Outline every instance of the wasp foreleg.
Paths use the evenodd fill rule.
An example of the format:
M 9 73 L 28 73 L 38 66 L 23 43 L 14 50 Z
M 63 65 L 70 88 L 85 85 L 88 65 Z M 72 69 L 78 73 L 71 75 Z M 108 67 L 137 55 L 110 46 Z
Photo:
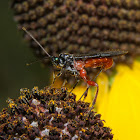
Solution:
M 56 76 L 54 72 L 53 73 L 53 80 L 52 85 L 53 85 L 56 79 L 57 78 L 61 76 L 63 72 L 63 69 L 61 70 L 60 71 Z

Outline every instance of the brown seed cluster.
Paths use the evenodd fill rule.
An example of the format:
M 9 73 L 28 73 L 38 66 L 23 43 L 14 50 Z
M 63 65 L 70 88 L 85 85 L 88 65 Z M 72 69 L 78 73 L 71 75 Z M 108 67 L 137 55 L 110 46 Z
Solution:
M 115 60 L 116 63 L 123 62 L 121 63 L 130 64 L 133 62 L 133 58 L 140 55 L 140 0 L 13 0 L 12 7 L 14 11 L 14 15 L 15 20 L 18 24 L 20 31 L 23 26 L 28 29 L 27 30 L 31 32 L 36 39 L 42 44 L 49 54 L 53 55 L 57 55 L 64 52 L 66 53 L 79 54 L 83 53 L 85 54 L 90 52 L 99 51 L 110 50 L 114 49 L 125 50 L 129 52 L 127 55 Z M 26 34 L 23 36 L 30 41 L 30 46 L 35 49 L 36 54 L 43 57 L 45 54 L 35 42 Z
M 111 129 L 103 126 L 103 120 L 100 119 L 101 115 L 96 113 L 92 111 L 90 116 L 86 117 L 89 110 L 89 103 L 84 102 L 75 100 L 76 96 L 72 93 L 68 93 L 67 88 L 55 89 L 53 88 L 49 89 L 39 90 L 38 87 L 34 87 L 31 92 L 29 89 L 20 89 L 21 95 L 18 99 L 8 99 L 9 109 L 5 108 L 0 114 L 0 139 L 4 140 L 9 139 L 20 140 L 18 139 L 31 140 L 42 140 L 40 139 L 49 140 L 88 140 L 109 140 L 113 139 L 113 135 L 111 133 Z

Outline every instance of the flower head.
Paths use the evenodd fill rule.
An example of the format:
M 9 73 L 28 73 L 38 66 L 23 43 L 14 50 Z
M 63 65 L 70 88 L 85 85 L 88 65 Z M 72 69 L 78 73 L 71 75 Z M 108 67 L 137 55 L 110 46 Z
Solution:
M 63 139 L 61 140 L 68 139 L 76 140 L 79 139 L 83 140 L 88 139 L 103 139 L 108 140 L 113 138 L 113 135 L 111 133 L 111 129 L 107 127 L 104 127 L 103 121 L 100 119 L 101 115 L 96 113 L 92 111 L 90 115 L 86 116 L 89 110 L 89 103 L 84 102 L 75 100 L 76 96 L 72 93 L 67 92 L 66 88 L 57 89 L 53 88 L 41 90 L 38 89 L 38 87 L 34 87 L 31 92 L 29 89 L 20 89 L 21 95 L 18 99 L 14 100 L 12 99 L 8 99 L 9 109 L 4 109 L 0 114 L 0 138 L 3 139 L 39 139 L 37 140 L 43 139 L 54 140 Z

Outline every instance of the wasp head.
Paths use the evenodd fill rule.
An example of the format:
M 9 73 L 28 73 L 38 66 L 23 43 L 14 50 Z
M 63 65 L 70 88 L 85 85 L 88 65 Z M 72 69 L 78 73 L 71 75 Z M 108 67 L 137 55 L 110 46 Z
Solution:
M 53 56 L 52 58 L 52 62 L 55 67 L 59 68 L 63 68 L 65 63 L 65 59 L 64 58 L 59 56 L 60 57 L 57 57 Z

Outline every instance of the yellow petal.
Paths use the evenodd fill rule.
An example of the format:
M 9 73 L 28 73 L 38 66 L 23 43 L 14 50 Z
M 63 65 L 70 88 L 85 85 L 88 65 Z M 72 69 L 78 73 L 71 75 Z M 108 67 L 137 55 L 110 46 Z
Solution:
M 107 109 L 107 105 L 108 105 L 106 101 L 107 101 L 109 96 L 108 97 L 109 93 L 108 95 L 109 88 L 108 84 L 109 86 L 109 81 L 107 75 L 103 73 L 101 73 L 97 79 L 97 82 L 99 87 L 99 91 L 96 103 L 96 109 L 99 110 L 99 109 L 103 111 L 101 111 L 104 115 L 106 111 L 104 107 L 106 106 Z
M 106 102 L 104 108 L 104 110 L 102 104 L 98 104 L 98 110 L 97 112 L 102 114 L 102 119 L 106 119 L 106 125 L 112 128 L 112 132 L 114 135 L 114 139 L 122 140 L 126 139 L 129 140 L 136 139 L 134 140 L 139 140 L 140 138 L 139 132 L 140 120 L 139 122 L 140 111 L 139 106 L 140 108 L 140 64 L 139 62 L 135 62 L 132 68 L 126 67 L 128 66 L 119 65 L 117 68 L 118 73 L 117 74 L 114 81 L 110 91 L 108 94 L 108 100 L 104 101 Z

